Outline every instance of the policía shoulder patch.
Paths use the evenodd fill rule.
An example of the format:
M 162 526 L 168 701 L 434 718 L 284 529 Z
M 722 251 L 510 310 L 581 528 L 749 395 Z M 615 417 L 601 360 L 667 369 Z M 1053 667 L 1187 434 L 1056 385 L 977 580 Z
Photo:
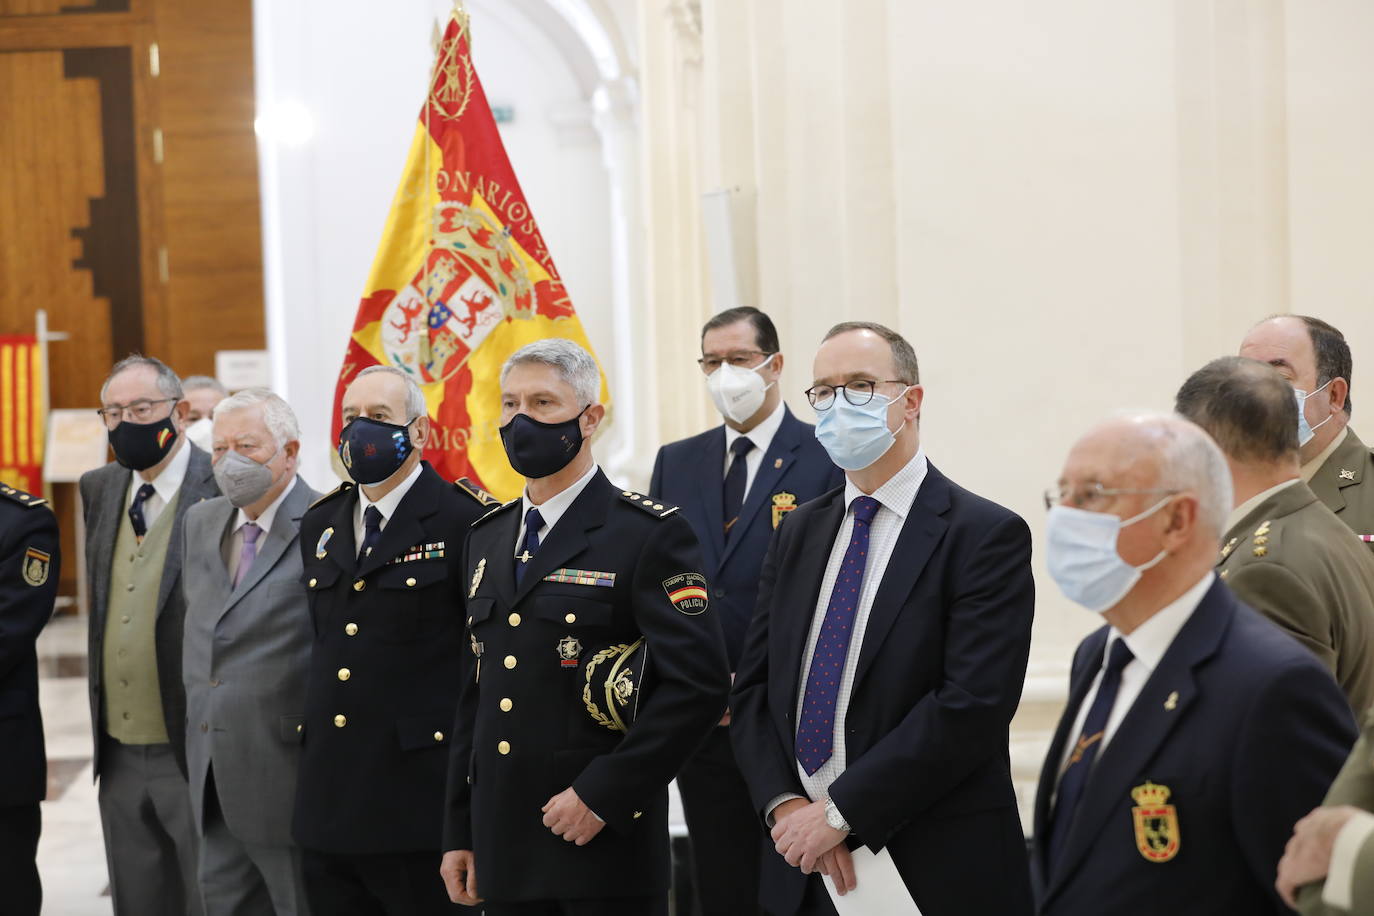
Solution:
M 671 604 L 682 613 L 689 616 L 695 616 L 704 612 L 708 605 L 708 596 L 706 579 L 701 573 L 681 573 L 661 582 Z
M 678 511 L 678 506 L 666 505 L 655 499 L 628 490 L 621 493 L 622 499 L 649 514 L 659 518 L 667 517 Z
M 22 574 L 25 582 L 29 585 L 35 587 L 42 586 L 48 580 L 52 556 L 48 553 L 30 546 L 26 551 L 23 563 Z

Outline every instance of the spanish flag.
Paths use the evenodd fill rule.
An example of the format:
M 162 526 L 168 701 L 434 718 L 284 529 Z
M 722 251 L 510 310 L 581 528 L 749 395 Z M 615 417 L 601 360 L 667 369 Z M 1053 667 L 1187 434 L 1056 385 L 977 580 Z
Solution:
M 35 336 L 0 336 L 0 483 L 39 495 L 43 492 L 42 473 L 44 442 L 43 390 L 44 379 L 40 348 Z
M 508 464 L 499 435 L 500 412 L 499 371 L 506 358 L 525 344 L 547 337 L 566 337 L 592 350 L 510 164 L 472 60 L 468 16 L 456 7 L 439 44 L 427 99 L 419 118 L 406 164 L 361 301 L 336 388 L 332 429 L 335 442 L 341 429 L 340 405 L 345 388 L 362 369 L 379 364 L 397 366 L 413 376 L 425 393 L 434 433 L 424 455 L 445 478 L 470 477 L 501 498 L 518 496 L 523 480 Z M 602 400 L 608 403 L 608 390 L 602 374 Z

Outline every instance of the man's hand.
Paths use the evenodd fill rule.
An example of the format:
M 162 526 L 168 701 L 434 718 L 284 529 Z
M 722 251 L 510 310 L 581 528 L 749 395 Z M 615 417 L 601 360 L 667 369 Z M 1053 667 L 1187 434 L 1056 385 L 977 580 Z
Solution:
M 440 872 L 451 901 L 466 906 L 475 906 L 484 901 L 477 894 L 477 885 L 473 852 L 469 850 L 452 850 L 444 853 L 441 863 Z
M 1325 878 L 1328 872 L 1335 839 L 1341 829 L 1359 809 L 1349 806 L 1323 807 L 1315 809 L 1297 823 L 1278 866 L 1275 886 L 1283 900 L 1291 907 L 1296 908 L 1295 894 L 1299 887 Z
M 570 787 L 549 800 L 541 809 L 544 814 L 543 823 L 556 835 L 578 846 L 583 846 L 590 842 L 603 828 L 604 824 L 581 800 L 573 788 Z
M 820 857 L 818 871 L 830 877 L 837 893 L 842 896 L 857 887 L 851 852 L 845 844 L 842 842 Z
M 844 841 L 846 834 L 829 826 L 825 814 L 825 800 L 807 803 L 797 798 L 781 804 L 775 810 L 775 825 L 771 832 L 777 850 L 790 865 L 800 868 L 803 873 L 809 874 L 816 870 L 820 857 Z M 783 809 L 795 803 L 802 804 L 784 815 Z

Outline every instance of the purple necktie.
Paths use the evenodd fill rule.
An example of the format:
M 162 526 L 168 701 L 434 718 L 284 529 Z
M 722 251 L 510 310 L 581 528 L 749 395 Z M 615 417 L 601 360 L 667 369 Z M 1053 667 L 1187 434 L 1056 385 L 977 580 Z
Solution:
M 811 661 L 796 738 L 796 756 L 807 775 L 814 775 L 832 756 L 835 713 L 841 680 L 850 643 L 865 571 L 871 523 L 881 504 L 869 496 L 858 496 L 851 504 L 854 519 L 852 534 L 833 588 Z
M 257 554 L 256 543 L 262 532 L 261 528 L 252 522 L 247 522 L 240 529 L 243 535 L 243 543 L 239 561 L 232 584 L 236 588 L 254 563 Z

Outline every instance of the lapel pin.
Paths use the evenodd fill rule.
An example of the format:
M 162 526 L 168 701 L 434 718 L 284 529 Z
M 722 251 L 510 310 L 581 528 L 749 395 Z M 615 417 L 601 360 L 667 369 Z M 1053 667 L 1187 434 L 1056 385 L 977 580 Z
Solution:
M 1179 697 L 1179 693 L 1176 691 L 1172 691 L 1166 700 L 1163 705 L 1166 711 L 1172 711 L 1177 708 Z
M 1354 471 L 1342 468 L 1339 473 L 1339 477 L 1344 480 L 1354 480 Z
M 783 463 L 783 459 L 780 457 L 775 459 L 774 466 L 775 469 L 780 469 Z

